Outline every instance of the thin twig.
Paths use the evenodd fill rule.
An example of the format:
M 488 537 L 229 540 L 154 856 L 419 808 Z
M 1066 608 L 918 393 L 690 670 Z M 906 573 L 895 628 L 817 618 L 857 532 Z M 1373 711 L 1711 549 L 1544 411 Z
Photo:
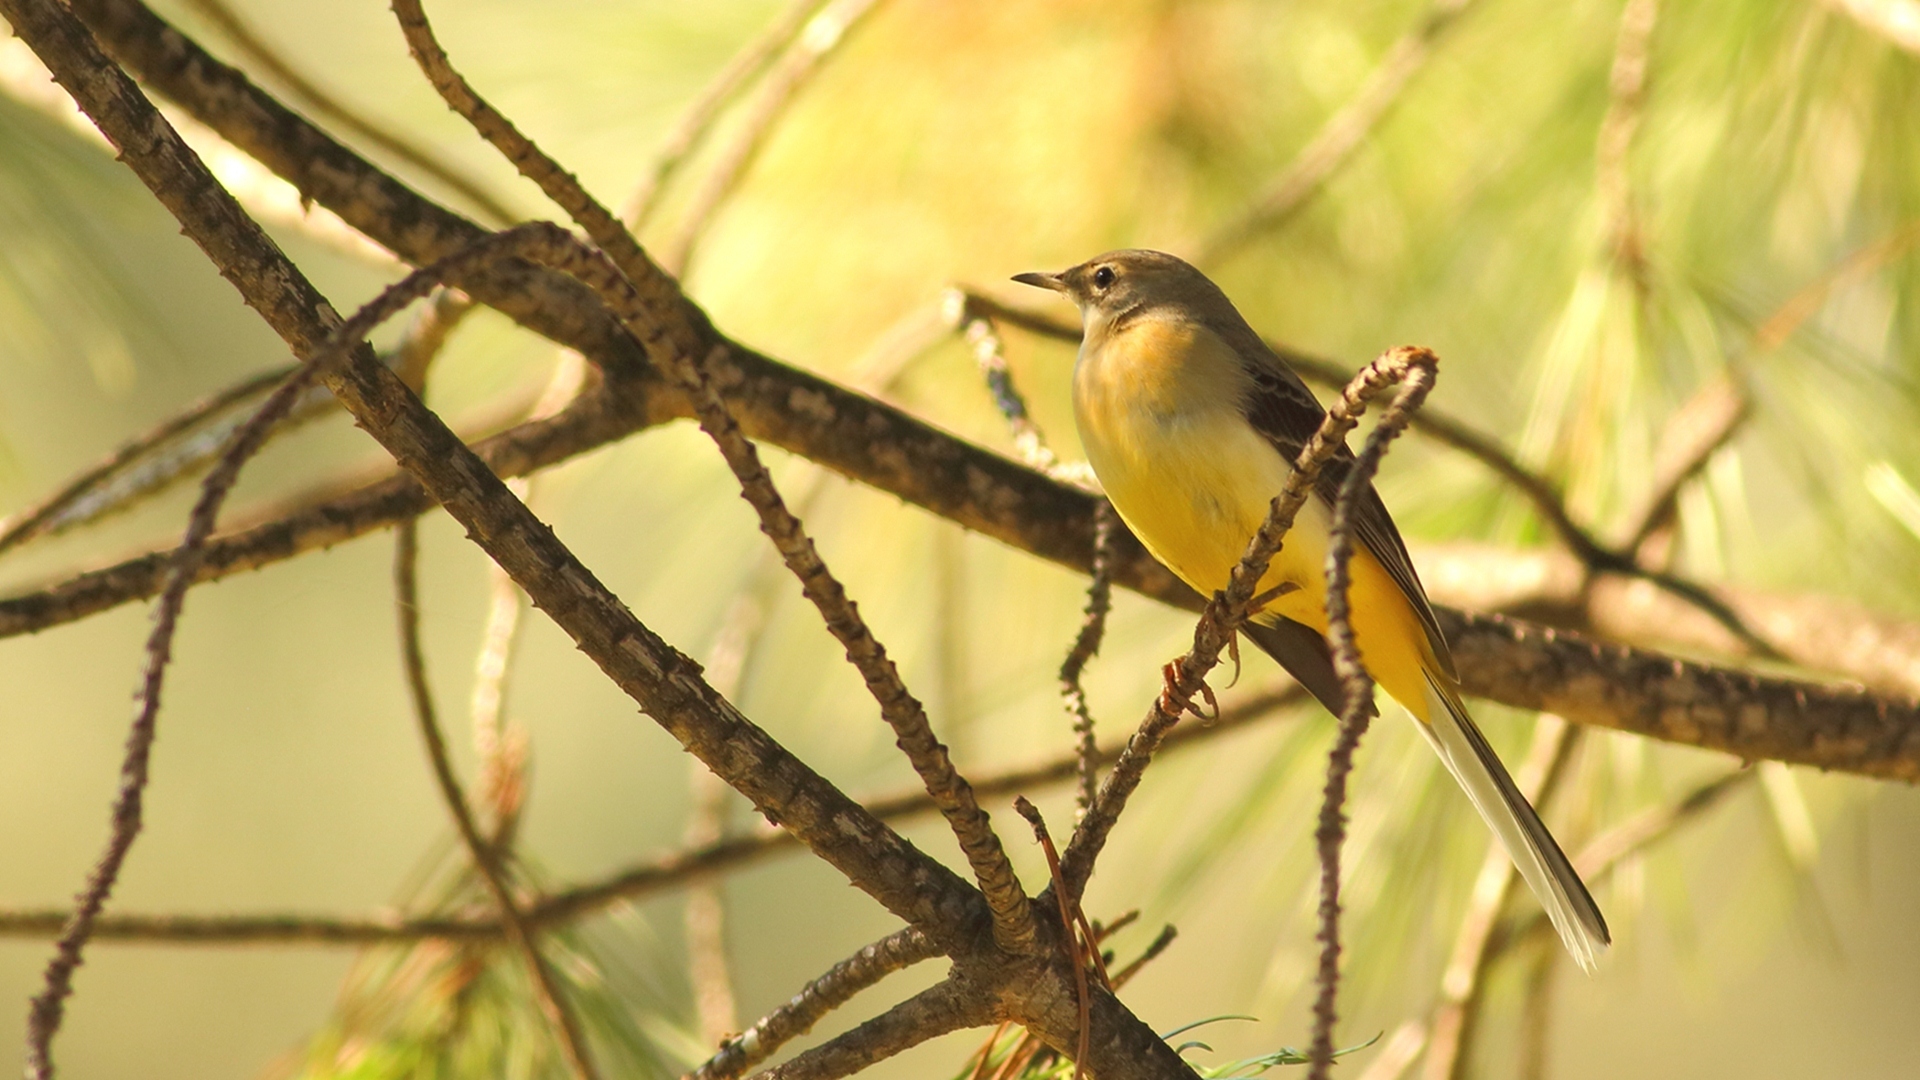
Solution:
M 238 49 L 291 92 L 291 97 L 339 126 L 400 159 L 457 192 L 488 216 L 493 227 L 505 227 L 525 218 L 511 210 L 474 179 L 373 120 L 348 107 L 294 67 L 224 0 L 188 0 L 188 5 L 210 20 Z
M 1729 442 L 1752 413 L 1752 399 L 1735 377 L 1728 373 L 1707 383 L 1676 411 L 1666 425 L 1656 451 L 1653 477 L 1646 499 L 1623 519 L 1628 523 L 1618 550 L 1639 555 L 1649 539 L 1672 522 L 1680 489 L 1701 472 L 1717 452 Z
M 732 142 L 723 150 L 699 187 L 692 194 L 673 238 L 664 249 L 661 262 L 674 275 L 683 275 L 691 265 L 715 215 L 737 189 L 776 126 L 798 94 L 860 22 L 880 5 L 881 0 L 832 0 L 811 17 L 760 86 L 759 95 Z
M 1753 348 L 1756 353 L 1767 353 L 1779 348 L 1816 314 L 1834 292 L 1875 271 L 1920 243 L 1920 221 L 1911 221 L 1878 240 L 1853 251 L 1791 295 L 1753 333 Z M 1920 4 L 1916 4 L 1916 14 L 1920 14 Z
M 143 499 L 156 495 L 215 462 L 251 413 L 238 410 L 251 399 L 262 396 L 294 370 L 289 366 L 249 377 L 188 408 L 120 447 L 103 461 L 74 478 L 58 492 L 0 526 L 0 552 L 24 542 L 65 532 L 130 508 Z M 410 324 L 395 349 L 381 357 L 417 390 L 450 332 L 471 307 L 471 302 L 455 290 L 441 290 Z M 323 387 L 310 387 L 275 430 L 275 437 L 301 423 L 332 412 L 338 405 Z
M 497 563 L 488 562 L 489 606 L 474 664 L 474 680 L 469 699 L 470 730 L 478 768 L 478 802 L 492 818 L 487 832 L 490 842 L 504 853 L 510 852 L 526 793 L 529 750 L 525 730 L 509 723 L 505 713 L 508 682 L 527 607 L 525 594 Z M 547 384 L 524 419 L 539 423 L 569 410 L 589 388 L 589 372 L 583 356 L 571 350 L 560 350 Z M 529 475 L 508 479 L 506 488 L 529 505 L 535 496 L 537 477 Z M 439 309 L 436 301 L 451 290 L 437 289 L 430 297 L 425 309 L 430 313 Z
M 685 929 L 689 976 L 702 1043 L 716 1046 L 738 1028 L 738 1007 L 731 974 L 727 944 L 725 892 L 721 880 L 708 878 L 691 881 L 684 899 L 683 922 Z M 725 836 L 729 787 L 695 758 L 689 764 L 690 809 L 683 839 L 689 848 L 717 843 Z
M 417 722 L 440 793 L 465 848 L 497 908 L 508 944 L 524 959 L 541 1011 L 547 1016 L 571 1073 L 582 1080 L 590 1080 L 597 1075 L 576 1016 L 568 1005 L 552 969 L 541 955 L 531 927 L 527 923 L 497 849 L 481 835 L 459 780 L 452 767 L 427 678 L 419 633 L 419 608 L 417 582 L 417 522 L 409 520 L 397 529 L 393 573 L 396 611 L 405 675 Z
M 1073 1080 L 1082 1080 L 1091 1034 L 1091 993 L 1087 973 L 1087 959 L 1082 950 L 1081 928 L 1085 922 L 1075 899 L 1071 899 L 1060 874 L 1060 862 L 1043 817 L 1035 806 L 1023 796 L 1018 796 L 1013 807 L 1030 825 L 1045 854 L 1052 881 L 1051 891 L 1057 904 L 1063 943 L 1073 973 L 1079 1014 L 1078 1040 L 1075 1051 Z M 1085 947 L 1098 956 L 1099 948 L 1088 929 Z
M 1352 98 L 1330 117 L 1284 169 L 1241 213 L 1216 230 L 1200 245 L 1193 261 L 1200 264 L 1216 263 L 1232 255 L 1260 234 L 1286 221 L 1319 190 L 1387 116 L 1412 78 L 1426 65 L 1441 38 L 1470 4 L 1472 0 L 1437 0 L 1416 25 L 1391 46 Z
M 121 445 L 97 464 L 75 476 L 65 486 L 36 505 L 22 510 L 0 523 L 0 553 L 36 536 L 57 532 L 76 516 L 66 513 L 75 504 L 160 446 L 171 442 L 179 436 L 193 430 L 212 417 L 273 389 L 295 369 L 283 367 L 249 377 L 184 409 L 147 432 Z M 232 433 L 223 432 L 222 447 Z
M 834 1080 L 857 1072 L 933 1038 L 954 1031 L 993 1022 L 986 1002 L 950 978 L 819 1046 L 807 1050 L 779 1066 L 752 1075 L 751 1080 Z
M 659 206 L 670 181 L 713 132 L 721 115 L 769 66 L 778 55 L 789 46 L 809 20 L 828 0 L 791 0 L 775 21 L 737 52 L 675 124 L 656 149 L 653 163 L 622 209 L 619 217 L 635 232 L 643 228 Z
M 1400 386 L 1343 479 L 1331 515 L 1325 570 L 1326 586 L 1327 640 L 1344 693 L 1338 733 L 1328 759 L 1323 799 L 1315 835 L 1321 871 L 1318 939 L 1321 943 L 1308 1080 L 1327 1080 L 1336 1054 L 1334 1040 L 1341 946 L 1339 933 L 1341 852 L 1346 837 L 1345 796 L 1354 754 L 1374 712 L 1372 676 L 1363 665 L 1352 623 L 1349 593 L 1355 507 L 1368 488 L 1389 443 L 1401 433 L 1432 387 L 1438 360 L 1425 349 L 1399 349 L 1386 355 L 1395 358 Z
M 44 990 L 32 1000 L 26 1035 L 26 1072 L 34 1080 L 50 1080 L 54 1073 L 50 1045 L 62 1022 L 65 998 L 71 994 L 73 973 L 82 961 L 82 953 L 143 822 L 143 803 L 162 690 L 180 614 L 219 511 L 245 463 L 262 447 L 273 425 L 286 416 L 319 373 L 311 355 L 298 370 L 288 375 L 236 434 L 219 461 L 202 483 L 202 493 L 191 512 L 184 537 L 172 557 L 145 649 L 147 657 L 120 773 L 120 782 L 111 817 L 111 835 L 57 943 L 55 953 L 44 974 Z
M 1079 751 L 1079 765 L 1077 803 L 1079 816 L 1083 817 L 1092 807 L 1098 792 L 1098 747 L 1094 721 L 1081 680 L 1086 666 L 1098 652 L 1105 633 L 1107 616 L 1111 606 L 1111 584 L 1114 533 L 1118 525 L 1118 516 L 1109 501 L 1102 499 L 1096 506 L 1093 566 L 1088 587 L 1084 619 L 1073 646 L 1060 667 L 1059 677 L 1066 706 L 1071 717 Z
M 1101 848 L 1154 754 L 1181 715 L 1187 712 L 1228 642 L 1247 617 L 1257 586 L 1326 463 L 1342 450 L 1346 434 L 1354 429 L 1366 402 L 1404 375 L 1409 365 L 1432 357 L 1423 350 L 1400 348 L 1387 351 L 1357 374 L 1300 453 L 1281 492 L 1275 496 L 1263 525 L 1250 540 L 1225 589 L 1208 602 L 1195 628 L 1193 647 L 1165 670 L 1165 685 L 1100 789 L 1091 811 L 1081 819 L 1062 859 L 1062 876 L 1076 897 L 1084 888 Z
M 1140 955 L 1114 972 L 1112 976 L 1113 987 L 1116 991 L 1123 988 L 1148 964 L 1165 952 L 1173 943 L 1177 937 L 1177 929 L 1169 924 L 1164 926 L 1160 932 Z
M 1659 0 L 1627 0 L 1621 14 L 1609 79 L 1610 101 L 1598 134 L 1596 152 L 1597 188 L 1603 216 L 1603 227 L 1611 260 L 1632 281 L 1638 297 L 1645 299 L 1651 287 L 1639 213 L 1634 199 L 1629 155 L 1643 114 L 1651 36 L 1659 13 Z
M 1550 942 L 1542 939 L 1535 941 L 1525 978 L 1516 1054 L 1517 1061 L 1516 1080 L 1546 1080 L 1550 1046 L 1550 1029 L 1559 973 L 1563 967 L 1559 950 Z
M 1360 1074 L 1359 1080 L 1399 1080 L 1412 1065 L 1426 1045 L 1427 1025 L 1419 1019 L 1407 1019 L 1397 1026 L 1375 1053 L 1366 1070 Z
M 499 921 L 447 916 L 334 918 L 291 914 L 239 915 L 126 915 L 103 915 L 96 921 L 94 937 L 103 940 L 190 944 L 291 944 L 362 945 L 436 938 L 458 940 L 501 936 Z M 770 828 L 747 835 L 725 838 L 706 846 L 679 851 L 528 903 L 526 912 L 529 923 L 542 927 L 560 925 L 595 914 L 616 903 L 663 892 L 704 876 L 728 872 L 798 846 L 792 833 Z M 1275 715 L 1278 710 L 1305 702 L 1307 696 L 1297 685 L 1287 684 L 1223 708 L 1221 719 L 1210 725 L 1181 727 L 1168 737 L 1164 749 L 1169 752 L 1208 741 Z M 1078 765 L 1077 753 L 982 778 L 975 786 L 981 796 L 1011 794 L 1074 778 Z M 49 937 L 58 934 L 72 914 L 64 911 L 0 911 L 0 937 Z M 895 820 L 938 809 L 922 788 L 865 801 L 873 814 L 883 820 Z M 1102 747 L 1101 763 L 1116 760 L 1122 748 Z
M 785 1044 L 806 1033 L 824 1017 L 888 975 L 940 954 L 932 942 L 913 928 L 905 928 L 867 946 L 812 981 L 787 1002 L 752 1025 L 738 1036 L 727 1040 L 719 1052 L 688 1074 L 686 1080 L 728 1080 L 768 1059 Z
M 979 295 L 963 289 L 950 289 L 943 299 L 944 313 L 965 339 L 984 378 L 995 405 L 1007 423 L 1019 459 L 1031 468 L 1053 476 L 1062 469 L 1061 463 L 1048 445 L 1040 428 L 1032 419 L 1023 396 L 1013 382 L 1001 338 L 993 321 L 994 310 Z

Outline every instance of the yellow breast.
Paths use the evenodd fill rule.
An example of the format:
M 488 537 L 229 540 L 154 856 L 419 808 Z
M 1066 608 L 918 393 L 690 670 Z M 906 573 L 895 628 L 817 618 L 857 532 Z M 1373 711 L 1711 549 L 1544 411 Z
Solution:
M 1108 336 L 1090 338 L 1074 370 L 1075 417 L 1088 459 L 1120 516 L 1154 556 L 1204 596 L 1223 588 L 1290 472 L 1291 465 L 1245 418 L 1240 405 L 1246 379 L 1231 349 L 1202 326 L 1142 320 Z M 1388 692 L 1422 716 L 1425 711 L 1421 671 L 1433 663 L 1415 610 L 1370 552 L 1359 549 L 1352 563 L 1355 630 L 1367 665 Z M 1330 514 L 1325 502 L 1309 497 L 1261 584 L 1261 592 L 1287 582 L 1299 587 L 1275 602 L 1269 612 L 1326 631 L 1324 572 Z
M 1222 588 L 1289 472 L 1289 463 L 1245 421 L 1240 404 L 1246 380 L 1229 348 L 1204 327 L 1168 321 L 1140 321 L 1084 349 L 1074 375 L 1076 421 L 1090 462 L 1121 517 L 1156 557 L 1203 594 Z M 1324 552 L 1311 543 L 1289 543 L 1269 578 L 1304 583 L 1310 561 Z

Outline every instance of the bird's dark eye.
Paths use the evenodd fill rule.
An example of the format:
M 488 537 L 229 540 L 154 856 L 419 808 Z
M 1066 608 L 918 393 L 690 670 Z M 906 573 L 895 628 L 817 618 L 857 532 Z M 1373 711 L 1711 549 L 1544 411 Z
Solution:
M 1093 275 L 1093 282 L 1096 288 L 1104 289 L 1112 285 L 1115 278 L 1115 271 L 1109 266 L 1100 266 Z

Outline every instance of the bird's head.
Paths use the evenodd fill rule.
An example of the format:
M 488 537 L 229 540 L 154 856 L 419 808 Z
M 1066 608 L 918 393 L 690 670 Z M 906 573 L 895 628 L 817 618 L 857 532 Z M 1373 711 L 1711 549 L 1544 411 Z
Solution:
M 1227 302 L 1220 290 L 1197 269 L 1176 256 L 1152 250 L 1132 249 L 1108 252 L 1056 274 L 1035 272 L 1015 275 L 1011 280 L 1059 292 L 1080 306 L 1086 333 L 1091 338 L 1120 318 L 1152 313 L 1157 309 L 1203 312 Z

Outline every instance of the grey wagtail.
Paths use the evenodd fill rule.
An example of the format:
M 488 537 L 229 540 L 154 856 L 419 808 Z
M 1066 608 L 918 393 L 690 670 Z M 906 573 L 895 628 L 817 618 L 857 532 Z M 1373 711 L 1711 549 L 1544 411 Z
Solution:
M 1081 308 L 1083 337 L 1072 381 L 1075 418 L 1090 463 L 1118 514 L 1155 557 L 1204 596 L 1223 588 L 1305 444 L 1326 412 L 1298 376 L 1261 341 L 1220 288 L 1195 268 L 1174 256 L 1145 249 L 1107 253 L 1057 274 L 1024 273 L 1012 280 L 1062 293 Z M 1514 783 L 1463 705 L 1451 655 L 1399 533 L 1378 494 L 1369 485 L 1357 509 L 1350 592 L 1353 628 L 1368 672 L 1405 709 L 1505 847 L 1575 960 L 1589 972 L 1610 939 L 1604 917 L 1558 844 Z M 1344 448 L 1327 466 L 1256 592 L 1294 585 L 1255 616 L 1244 631 L 1337 715 L 1342 695 L 1327 646 L 1324 567 L 1332 502 L 1353 458 Z

